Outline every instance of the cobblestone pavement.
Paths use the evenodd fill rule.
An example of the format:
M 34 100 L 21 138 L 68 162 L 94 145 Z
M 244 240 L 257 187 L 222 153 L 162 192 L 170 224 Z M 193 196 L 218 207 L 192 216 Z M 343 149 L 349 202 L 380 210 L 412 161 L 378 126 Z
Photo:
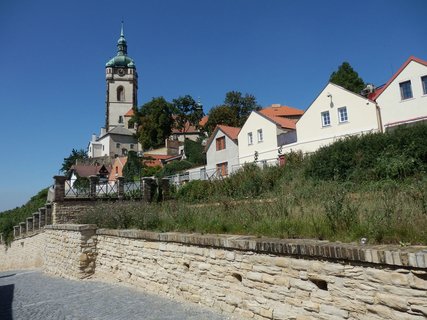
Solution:
M 39 270 L 0 272 L 0 320 L 35 320 L 108 319 L 124 319 L 128 320 L 141 319 L 205 319 L 220 320 L 229 319 L 225 316 L 196 305 L 173 301 L 156 295 L 147 294 L 124 286 L 92 281 L 77 281 L 47 276 Z

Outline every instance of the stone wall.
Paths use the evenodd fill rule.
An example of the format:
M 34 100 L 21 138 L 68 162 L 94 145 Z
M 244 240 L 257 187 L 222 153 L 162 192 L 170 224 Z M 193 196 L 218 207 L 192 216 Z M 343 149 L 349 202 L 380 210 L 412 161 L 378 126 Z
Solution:
M 45 233 L 41 232 L 29 235 L 25 238 L 17 239 L 8 246 L 4 244 L 0 245 L 0 271 L 24 269 L 39 268 L 44 264 L 44 255 Z
M 427 316 L 427 274 L 425 266 L 427 255 L 426 247 L 403 250 L 397 248 L 377 247 L 372 248 L 313 241 L 290 241 L 247 237 L 190 235 L 170 233 L 162 234 L 141 231 L 109 230 L 99 229 L 98 233 L 96 277 L 102 280 L 119 280 L 150 291 L 202 304 L 229 313 L 233 313 L 245 318 L 262 319 L 423 319 Z
M 79 200 L 74 199 L 61 202 L 54 202 L 52 206 L 52 224 L 72 224 L 77 222 L 77 220 L 82 213 L 89 208 L 97 204 L 97 201 L 85 200 Z
M 425 319 L 427 315 L 427 247 L 365 246 L 335 243 L 325 241 L 268 239 L 245 236 L 209 235 L 147 232 L 135 230 L 116 230 L 98 229 L 93 225 L 48 225 L 42 233 L 14 241 L 7 253 L 0 251 L 0 270 L 42 266 L 45 272 L 68 278 L 81 279 L 90 276 L 101 281 L 124 282 L 147 291 L 202 304 L 244 319 Z
M 48 273 L 66 278 L 77 279 L 82 279 L 92 275 L 95 271 L 96 249 L 96 226 L 92 225 L 53 225 L 45 227 L 46 236 L 43 271 Z

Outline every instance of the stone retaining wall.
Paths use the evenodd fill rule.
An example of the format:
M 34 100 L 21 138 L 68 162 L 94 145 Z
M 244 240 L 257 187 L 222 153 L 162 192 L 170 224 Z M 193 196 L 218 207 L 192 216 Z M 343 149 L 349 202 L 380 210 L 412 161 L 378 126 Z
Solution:
M 22 268 L 25 256 L 28 260 L 27 267 L 42 266 L 45 272 L 68 278 L 81 279 L 90 276 L 101 281 L 124 282 L 147 291 L 161 294 L 176 299 L 183 299 L 208 306 L 227 313 L 232 313 L 243 319 L 423 319 L 427 316 L 427 247 L 362 246 L 307 240 L 284 240 L 239 236 L 144 232 L 136 230 L 116 230 L 98 229 L 93 225 L 55 225 L 46 227 L 44 232 L 31 237 L 14 241 L 6 254 L 0 252 L 0 270 Z
M 72 224 L 77 222 L 77 220 L 82 213 L 89 208 L 90 208 L 97 204 L 97 201 L 83 200 L 69 199 L 68 201 L 60 202 L 54 202 L 52 210 L 52 224 Z
M 44 257 L 45 255 L 43 270 L 48 273 L 60 276 L 65 278 L 78 279 L 82 279 L 92 275 L 95 271 L 96 249 L 96 225 L 52 225 L 44 227 L 47 234 L 46 239 Z
M 252 237 L 191 235 L 171 233 L 162 234 L 128 230 L 109 230 L 99 229 L 98 233 L 96 277 L 102 280 L 119 280 L 150 291 L 203 304 L 230 313 L 234 313 L 246 318 L 263 319 L 423 319 L 427 316 L 427 275 L 425 265 L 427 251 L 417 248 L 406 251 L 388 249 L 384 247 L 369 248 L 312 241 L 263 240 Z M 415 266 L 403 269 L 402 264 Z
M 42 267 L 44 263 L 44 252 L 45 238 L 46 236 L 44 232 L 40 232 L 29 235 L 25 238 L 16 239 L 8 247 L 4 244 L 0 245 L 0 271 L 37 268 Z

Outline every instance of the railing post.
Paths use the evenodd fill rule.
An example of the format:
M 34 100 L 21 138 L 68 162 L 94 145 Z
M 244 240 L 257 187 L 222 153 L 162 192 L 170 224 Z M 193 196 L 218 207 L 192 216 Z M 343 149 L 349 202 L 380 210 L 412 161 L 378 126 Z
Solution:
M 58 202 L 63 202 L 65 197 L 65 185 L 66 177 L 64 176 L 54 176 L 54 197 L 53 201 Z
M 14 238 L 16 238 L 20 236 L 20 227 L 21 226 L 17 225 L 13 227 L 14 231 Z
M 162 178 L 160 184 L 161 184 L 160 187 L 162 190 L 162 200 L 164 201 L 169 199 L 170 197 L 170 182 L 168 178 Z
M 20 235 L 22 236 L 26 234 L 26 222 L 20 222 L 19 225 L 20 231 Z
M 125 178 L 123 177 L 117 177 L 117 181 L 118 185 L 117 187 L 118 193 L 118 198 L 119 200 L 123 200 L 124 196 L 124 188 Z
M 154 180 L 151 178 L 142 178 L 142 197 L 143 201 L 148 202 L 148 203 L 152 201 L 152 189 L 154 184 Z
M 32 214 L 33 218 L 33 230 L 35 231 L 40 229 L 39 222 L 40 224 L 40 212 L 36 212 Z
M 99 182 L 99 177 L 95 175 L 91 175 L 93 176 L 89 176 L 90 185 L 89 196 L 91 199 L 95 199 L 97 196 L 97 186 Z
M 26 218 L 26 227 L 27 233 L 33 232 L 33 217 L 30 217 Z

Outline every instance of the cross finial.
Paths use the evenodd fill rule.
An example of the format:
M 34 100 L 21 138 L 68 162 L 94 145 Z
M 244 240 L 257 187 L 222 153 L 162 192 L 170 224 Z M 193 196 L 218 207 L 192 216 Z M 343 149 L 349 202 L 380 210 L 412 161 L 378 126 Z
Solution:
M 121 25 L 121 37 L 124 37 L 124 23 L 122 18 Z

